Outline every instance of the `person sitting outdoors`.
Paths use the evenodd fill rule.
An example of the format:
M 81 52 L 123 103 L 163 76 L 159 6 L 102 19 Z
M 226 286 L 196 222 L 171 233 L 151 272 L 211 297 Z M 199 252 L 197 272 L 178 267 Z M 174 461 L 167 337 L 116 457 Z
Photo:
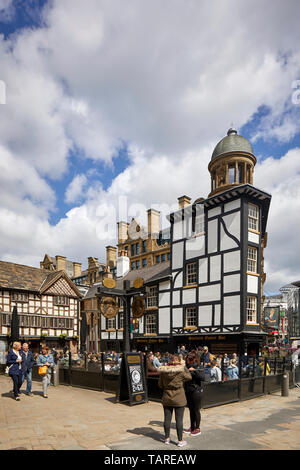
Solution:
M 148 373 L 152 373 L 157 372 L 157 370 L 154 365 L 153 363 L 154 359 L 154 354 L 152 353 L 150 353 L 147 359 L 147 369 Z
M 222 379 L 222 375 L 221 370 L 218 366 L 217 368 L 217 364 L 216 360 L 212 360 L 210 364 L 210 380 L 212 383 L 216 382 L 220 382 Z
M 158 351 L 153 357 L 153 362 L 152 360 L 153 365 L 156 370 L 162 365 L 160 361 L 161 359 L 161 355 Z
M 238 379 L 239 375 L 239 370 L 235 359 L 231 359 L 227 368 L 226 374 L 227 378 L 227 380 L 233 380 Z

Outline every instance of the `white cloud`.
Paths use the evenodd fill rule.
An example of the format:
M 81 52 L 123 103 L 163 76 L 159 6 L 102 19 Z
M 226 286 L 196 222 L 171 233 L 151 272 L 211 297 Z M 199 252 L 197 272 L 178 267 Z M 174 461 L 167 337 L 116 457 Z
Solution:
M 147 208 L 154 204 L 177 205 L 177 197 L 185 193 L 194 198 L 207 195 L 209 191 L 208 162 L 214 146 L 225 134 L 232 121 L 239 128 L 250 120 L 262 105 L 270 110 L 253 135 L 253 140 L 260 138 L 287 141 L 299 133 L 298 107 L 291 102 L 292 82 L 300 77 L 299 54 L 300 31 L 298 23 L 300 5 L 297 0 L 288 2 L 259 0 L 241 2 L 237 0 L 212 1 L 182 0 L 148 1 L 134 0 L 125 6 L 123 1 L 87 0 L 83 8 L 79 0 L 54 1 L 45 8 L 43 19 L 47 26 L 36 30 L 24 30 L 7 41 L 0 39 L 1 80 L 5 80 L 7 91 L 7 104 L 1 107 L 0 141 L 1 221 L 0 238 L 2 258 L 37 263 L 46 252 L 84 260 L 91 255 L 104 256 L 104 242 L 97 234 L 98 207 L 118 207 L 118 195 L 127 195 L 129 204 L 142 203 Z M 298 149 L 277 160 L 270 158 L 257 165 L 257 186 L 270 191 L 273 195 L 269 221 L 270 243 L 266 253 L 266 265 L 277 274 L 269 275 L 269 289 L 274 289 L 296 274 L 296 236 L 286 245 L 284 256 L 278 256 L 278 250 L 287 237 L 286 226 L 290 224 L 296 234 L 295 212 L 298 208 L 298 192 L 291 196 L 290 189 L 298 179 Z M 112 159 L 124 143 L 128 144 L 130 164 L 112 183 L 106 192 L 100 182 L 90 185 L 89 175 L 78 174 L 65 191 L 65 202 L 82 204 L 73 208 L 53 228 L 48 221 L 49 210 L 54 208 L 55 196 L 48 183 L 63 178 L 70 165 L 70 150 L 79 150 L 82 157 L 112 165 Z M 285 227 L 278 226 L 277 216 L 285 220 Z M 83 204 L 79 201 L 84 191 L 86 200 Z
M 87 183 L 87 179 L 85 175 L 76 175 L 69 185 L 66 190 L 65 199 L 66 203 L 73 203 L 77 202 L 82 199 L 83 199 L 83 191 Z

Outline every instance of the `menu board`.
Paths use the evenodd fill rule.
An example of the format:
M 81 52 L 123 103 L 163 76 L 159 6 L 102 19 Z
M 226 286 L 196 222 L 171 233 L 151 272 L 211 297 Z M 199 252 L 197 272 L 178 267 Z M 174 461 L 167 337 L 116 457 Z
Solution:
M 144 403 L 148 401 L 148 397 L 146 380 L 142 353 L 123 353 L 120 374 L 120 379 L 116 397 L 118 402 L 127 402 L 131 405 Z

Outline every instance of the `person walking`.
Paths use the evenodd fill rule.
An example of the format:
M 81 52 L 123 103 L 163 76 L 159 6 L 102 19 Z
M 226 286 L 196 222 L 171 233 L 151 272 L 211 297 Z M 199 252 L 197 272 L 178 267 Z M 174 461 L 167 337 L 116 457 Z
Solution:
M 49 348 L 47 346 L 43 346 L 42 349 L 42 354 L 39 355 L 37 361 L 37 366 L 42 367 L 46 365 L 47 369 L 45 374 L 41 374 L 42 376 L 43 394 L 44 398 L 48 398 L 47 392 L 47 388 L 50 384 L 52 367 L 54 366 L 54 362 L 53 357 L 49 352 Z
M 16 341 L 13 344 L 13 348 L 8 352 L 7 359 L 7 365 L 9 369 L 9 376 L 11 376 L 13 383 L 13 394 L 16 401 L 21 401 L 19 396 L 22 383 L 22 369 L 23 355 L 21 351 L 21 343 Z
M 202 383 L 205 382 L 205 378 L 204 367 L 200 363 L 200 359 L 196 351 L 190 351 L 186 357 L 186 366 L 192 376 L 192 380 L 185 383 L 185 390 L 187 401 L 187 405 L 189 409 L 190 415 L 190 428 L 182 430 L 185 433 L 190 434 L 190 436 L 196 436 L 201 434 L 200 427 L 201 417 L 200 408 L 201 404 L 202 388 Z
M 164 422 L 165 444 L 170 444 L 170 431 L 173 409 L 175 413 L 176 426 L 178 441 L 178 446 L 181 447 L 185 446 L 187 442 L 183 440 L 183 422 L 184 410 L 187 403 L 186 396 L 184 390 L 184 382 L 192 380 L 192 376 L 185 366 L 181 365 L 179 361 L 178 355 L 173 355 L 170 362 L 165 366 L 161 366 L 158 370 L 159 374 L 159 380 L 158 385 L 163 391 L 162 403 L 164 411 Z
M 22 348 L 23 353 L 22 372 L 22 385 L 25 379 L 26 379 L 27 384 L 26 385 L 26 395 L 31 396 L 33 396 L 32 391 L 31 393 L 32 385 L 32 370 L 34 363 L 34 358 L 32 353 L 29 349 L 29 347 L 28 343 L 23 343 Z

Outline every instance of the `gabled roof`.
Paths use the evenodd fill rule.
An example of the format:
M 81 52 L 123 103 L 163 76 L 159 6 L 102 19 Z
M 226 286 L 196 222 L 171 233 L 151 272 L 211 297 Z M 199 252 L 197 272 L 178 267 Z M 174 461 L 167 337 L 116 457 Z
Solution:
M 116 289 L 123 290 L 123 281 L 128 280 L 130 281 L 130 287 L 133 287 L 133 283 L 136 278 L 142 278 L 145 284 L 148 285 L 156 283 L 163 279 L 167 279 L 170 274 L 170 261 L 165 262 L 146 267 L 136 270 L 129 271 L 125 276 L 116 280 Z M 84 297 L 85 299 L 92 298 L 96 296 L 98 287 L 102 287 L 102 283 L 100 282 L 90 287 L 88 291 Z
M 75 285 L 64 271 L 60 271 L 50 272 L 46 270 L 29 266 L 8 262 L 0 261 L 0 289 L 11 289 L 23 291 L 27 291 L 41 293 L 45 292 L 48 288 L 61 278 L 64 278 L 69 284 L 77 296 L 81 297 L 80 292 Z

